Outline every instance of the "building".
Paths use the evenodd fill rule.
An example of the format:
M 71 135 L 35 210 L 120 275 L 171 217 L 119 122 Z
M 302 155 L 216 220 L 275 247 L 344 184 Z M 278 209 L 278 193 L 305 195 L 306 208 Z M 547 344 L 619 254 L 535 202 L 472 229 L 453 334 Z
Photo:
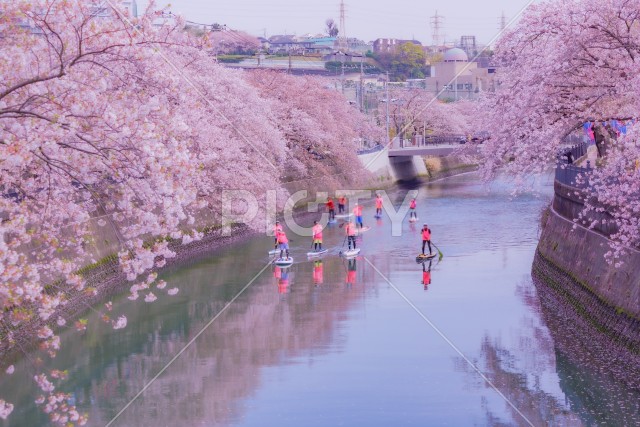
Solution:
M 300 53 L 304 48 L 299 42 L 295 35 L 274 35 L 269 38 L 269 54 L 277 54 Z
M 478 93 L 486 91 L 494 91 L 496 83 L 495 78 L 496 67 L 480 68 L 478 62 L 470 62 L 467 53 L 463 50 L 459 48 L 452 48 L 444 52 L 442 61 L 430 66 L 430 76 L 424 79 L 425 88 L 436 93 L 440 93 L 439 99 L 450 99 L 454 100 L 475 98 Z
M 397 47 L 403 44 L 408 43 L 412 43 L 422 47 L 422 45 L 419 41 L 415 40 L 390 39 L 386 38 L 379 38 L 373 42 L 373 53 L 378 54 L 391 53 L 395 53 Z

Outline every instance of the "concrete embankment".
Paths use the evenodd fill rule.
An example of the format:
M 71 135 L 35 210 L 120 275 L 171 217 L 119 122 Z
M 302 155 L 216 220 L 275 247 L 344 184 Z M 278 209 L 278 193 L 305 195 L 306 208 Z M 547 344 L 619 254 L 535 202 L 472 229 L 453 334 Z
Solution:
M 606 238 L 607 229 L 601 228 L 590 230 L 576 224 L 569 218 L 581 210 L 582 204 L 576 191 L 560 184 L 556 181 L 554 203 L 543 216 L 541 237 L 533 264 L 532 273 L 540 298 L 544 316 L 551 331 L 558 351 L 580 364 L 586 364 L 617 379 L 633 389 L 640 391 L 640 252 L 630 248 L 622 265 L 616 266 L 605 261 L 605 254 L 609 249 L 610 241 Z

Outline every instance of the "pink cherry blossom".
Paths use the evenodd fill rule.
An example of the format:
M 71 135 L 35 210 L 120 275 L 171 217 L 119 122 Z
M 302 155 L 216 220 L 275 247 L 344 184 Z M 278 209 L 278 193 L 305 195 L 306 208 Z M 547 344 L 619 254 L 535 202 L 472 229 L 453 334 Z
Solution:
M 485 160 L 482 170 L 487 178 L 499 171 L 505 171 L 521 177 L 526 174 L 543 172 L 556 163 L 556 156 L 564 136 L 576 130 L 581 134 L 584 122 L 616 119 L 622 122 L 640 117 L 640 33 L 637 22 L 640 11 L 640 3 L 626 0 L 550 0 L 531 5 L 514 28 L 506 33 L 496 46 L 496 60 L 500 66 L 498 91 L 488 98 L 483 108 L 486 120 L 483 125 L 491 133 L 491 139 L 481 146 Z M 618 260 L 626 248 L 640 245 L 639 204 L 638 126 L 628 126 L 626 136 L 608 139 L 606 154 L 589 179 L 591 186 L 584 210 L 578 222 L 591 227 L 597 219 L 593 212 L 606 212 L 618 231 L 613 233 L 609 261 Z

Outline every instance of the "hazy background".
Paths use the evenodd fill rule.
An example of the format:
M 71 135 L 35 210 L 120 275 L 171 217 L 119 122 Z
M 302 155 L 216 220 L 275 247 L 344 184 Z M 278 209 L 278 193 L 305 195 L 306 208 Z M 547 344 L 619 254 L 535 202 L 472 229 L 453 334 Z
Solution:
M 345 0 L 346 35 L 368 41 L 383 38 L 417 39 L 424 44 L 432 44 L 432 32 L 429 19 L 437 12 L 444 18 L 441 33 L 445 35 L 445 41 L 459 40 L 461 35 L 475 35 L 478 43 L 488 44 L 499 31 L 500 19 L 503 11 L 508 22 L 522 11 L 527 5 L 542 0 L 450 0 L 444 1 L 398 0 L 391 1 L 371 0 Z M 314 34 L 324 32 L 326 19 L 331 18 L 339 25 L 340 17 L 340 2 L 335 0 L 325 1 L 273 0 L 240 0 L 226 1 L 204 0 L 178 0 L 170 2 L 163 0 L 155 2 L 159 7 L 170 3 L 172 12 L 181 14 L 191 21 L 205 24 L 220 23 L 231 29 L 245 31 L 253 35 L 269 37 L 278 34 Z M 144 9 L 149 0 L 138 0 L 138 9 Z

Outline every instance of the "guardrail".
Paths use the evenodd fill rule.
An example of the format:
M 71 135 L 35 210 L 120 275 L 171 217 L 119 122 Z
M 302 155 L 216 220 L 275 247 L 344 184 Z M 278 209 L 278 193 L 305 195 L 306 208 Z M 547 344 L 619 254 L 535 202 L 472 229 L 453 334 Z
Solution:
M 357 153 L 359 155 L 369 154 L 383 150 L 385 147 L 384 145 L 378 144 L 375 146 L 370 148 L 362 149 L 358 150 Z
M 559 163 L 556 168 L 555 173 L 555 180 L 565 185 L 580 189 L 586 189 L 590 187 L 589 178 L 593 168 L 588 167 L 586 168 L 570 164 L 566 164 Z
M 580 142 L 569 147 L 565 147 L 560 149 L 558 155 L 558 162 L 568 164 L 573 164 L 576 160 L 586 155 L 587 154 L 588 144 L 585 142 Z

